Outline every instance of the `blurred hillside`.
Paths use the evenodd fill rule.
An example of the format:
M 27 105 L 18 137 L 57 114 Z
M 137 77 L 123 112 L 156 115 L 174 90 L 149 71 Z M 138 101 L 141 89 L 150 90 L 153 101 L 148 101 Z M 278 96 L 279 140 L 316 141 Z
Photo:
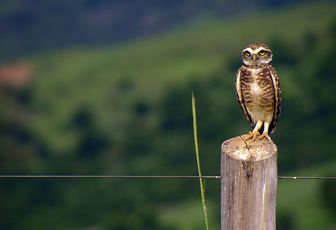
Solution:
M 248 11 L 260 9 L 269 9 L 281 5 L 286 5 L 292 2 L 291 0 L 271 0 L 267 1 L 263 0 L 246 1 L 240 0 L 213 1 L 199 0 L 192 1 L 186 0 L 156 1 L 91 0 L 71 1 L 64 0 L 48 1 L 41 0 L 32 2 L 22 0 L 2 0 L 0 8 L 0 58 L 4 60 L 19 55 L 50 49 L 83 45 L 104 45 L 150 35 L 173 27 L 181 23 L 186 23 L 201 17 L 229 17 L 242 14 Z
M 219 143 L 224 139 L 248 131 L 248 126 L 242 116 L 234 95 L 235 72 L 241 64 L 240 55 L 241 48 L 252 41 L 266 42 L 275 52 L 274 63 L 279 73 L 284 93 L 283 118 L 274 137 L 277 141 L 286 143 L 281 145 L 285 152 L 303 152 L 311 155 L 311 164 L 317 159 L 328 159 L 322 154 L 313 155 L 316 147 L 307 145 L 306 140 L 302 138 L 302 143 L 288 144 L 300 129 L 291 127 L 300 125 L 299 120 L 306 119 L 314 120 L 308 128 L 304 122 L 303 127 L 314 131 L 299 134 L 308 136 L 308 143 L 315 144 L 316 137 L 313 132 L 332 128 L 333 120 L 330 112 L 322 113 L 329 125 L 323 126 L 319 124 L 321 110 L 332 109 L 324 100 L 333 100 L 333 96 L 328 94 L 333 86 L 324 79 L 332 75 L 333 58 L 334 14 L 329 5 L 311 5 L 310 6 L 287 9 L 262 15 L 258 14 L 238 21 L 230 22 L 210 22 L 119 47 L 87 50 L 77 49 L 69 50 L 50 55 L 43 55 L 30 60 L 35 68 L 35 79 L 31 86 L 31 106 L 35 114 L 31 121 L 34 131 L 54 153 L 74 152 L 78 143 L 74 141 L 82 131 L 75 127 L 79 116 L 87 116 L 96 123 L 97 129 L 104 131 L 110 141 L 127 138 L 130 127 L 139 123 L 153 128 L 155 133 L 164 133 L 168 131 L 160 128 L 161 119 L 173 119 L 166 127 L 184 125 L 187 132 L 191 132 L 190 121 L 190 94 L 192 87 L 199 98 L 200 122 L 214 127 L 204 127 L 203 132 L 215 132 L 209 139 L 215 143 Z M 327 154 L 331 142 L 326 134 L 321 140 Z M 289 159 L 293 165 L 293 157 L 299 155 L 293 153 Z M 312 87 L 318 84 L 322 91 Z M 269 29 L 260 31 L 259 27 Z M 330 90 L 325 91 L 322 84 Z M 306 18 L 315 18 L 313 22 Z M 176 125 L 172 122 L 181 122 Z
M 240 52 L 247 44 L 257 41 L 269 44 L 274 54 L 274 65 L 280 77 L 283 95 L 283 112 L 276 130 L 272 137 L 279 147 L 279 174 L 308 175 L 335 175 L 335 150 L 336 113 L 335 104 L 336 28 L 335 5 L 330 3 L 312 3 L 257 12 L 230 20 L 208 19 L 147 38 L 123 43 L 118 46 L 95 48 L 75 48 L 49 52 L 20 59 L 19 67 L 8 67 L 11 71 L 27 65 L 27 86 L 1 84 L 0 133 L 0 168 L 3 174 L 105 174 L 196 175 L 191 122 L 191 90 L 196 93 L 200 145 L 203 174 L 210 175 L 219 175 L 219 147 L 223 140 L 249 131 L 249 125 L 244 119 L 234 95 L 235 72 L 241 64 Z M 19 181 L 3 180 L 0 186 L 0 197 L 2 205 L 0 215 L 2 229 L 84 229 L 90 228 L 119 230 L 144 229 L 196 230 L 204 229 L 197 181 L 178 180 L 174 181 L 124 180 L 43 181 L 33 180 Z M 288 181 L 280 181 L 278 199 L 278 229 L 332 229 L 336 227 L 333 217 L 335 210 L 333 195 L 336 187 L 335 183 L 315 182 L 300 184 Z M 219 181 L 207 181 L 207 188 L 211 222 L 214 227 L 219 227 Z

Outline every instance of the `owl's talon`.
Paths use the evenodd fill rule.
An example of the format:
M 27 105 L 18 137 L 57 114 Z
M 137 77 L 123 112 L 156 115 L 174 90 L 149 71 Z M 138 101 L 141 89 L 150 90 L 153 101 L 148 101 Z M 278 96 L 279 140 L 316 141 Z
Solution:
M 251 131 L 247 134 L 249 135 L 244 139 L 247 141 L 251 139 L 252 139 L 253 142 L 260 134 L 258 131 Z
M 269 139 L 267 140 L 271 140 L 270 135 L 269 137 L 268 133 L 264 132 L 258 137 L 260 141 L 261 140 L 264 138 Z

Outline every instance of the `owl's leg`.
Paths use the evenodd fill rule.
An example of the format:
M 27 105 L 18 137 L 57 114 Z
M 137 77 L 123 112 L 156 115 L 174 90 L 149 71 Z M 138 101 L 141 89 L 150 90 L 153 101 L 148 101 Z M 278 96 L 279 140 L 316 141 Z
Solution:
M 262 126 L 263 122 L 261 121 L 257 121 L 257 123 L 254 128 L 252 132 L 249 132 L 248 137 L 247 135 L 246 140 L 253 139 L 251 140 L 255 140 L 258 135 L 259 135 L 259 131 Z
M 263 132 L 259 137 L 259 139 L 266 138 L 270 140 L 271 139 L 269 135 L 268 136 L 269 129 L 269 125 L 271 125 L 267 122 L 264 122 L 264 128 Z

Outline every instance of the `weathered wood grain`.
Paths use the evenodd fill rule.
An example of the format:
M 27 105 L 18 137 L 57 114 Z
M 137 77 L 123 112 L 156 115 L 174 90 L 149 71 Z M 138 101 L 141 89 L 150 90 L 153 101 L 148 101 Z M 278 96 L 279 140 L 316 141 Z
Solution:
M 277 181 L 277 146 L 270 140 L 265 139 L 246 142 L 241 135 L 240 136 L 227 140 L 222 144 L 221 151 L 221 208 L 221 230 L 276 230 L 275 212 Z

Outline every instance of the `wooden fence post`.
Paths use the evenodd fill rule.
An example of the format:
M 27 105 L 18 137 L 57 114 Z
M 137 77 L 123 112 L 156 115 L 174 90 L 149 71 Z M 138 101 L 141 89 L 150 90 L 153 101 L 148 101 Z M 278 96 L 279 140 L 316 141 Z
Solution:
M 221 230 L 276 230 L 276 224 L 275 215 L 276 201 L 277 177 L 277 147 L 272 141 L 265 138 L 261 140 L 250 141 L 246 142 L 243 135 L 224 141 L 221 148 Z

